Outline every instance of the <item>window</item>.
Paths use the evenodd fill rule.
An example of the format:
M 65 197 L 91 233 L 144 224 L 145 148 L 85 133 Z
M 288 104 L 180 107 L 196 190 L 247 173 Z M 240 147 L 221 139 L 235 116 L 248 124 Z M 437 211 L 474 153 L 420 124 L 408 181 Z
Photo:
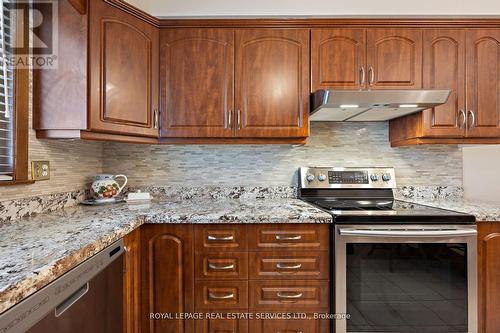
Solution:
M 13 68 L 5 60 L 12 56 L 12 37 L 11 17 L 9 9 L 5 5 L 6 1 L 0 0 L 2 5 L 2 14 L 0 18 L 0 46 L 3 59 L 0 74 L 0 180 L 13 180 L 14 174 L 14 139 L 13 135 L 14 131 L 13 92 L 13 79 L 14 81 Z
M 0 52 L 1 56 L 0 71 L 0 185 L 22 183 L 28 182 L 28 161 L 27 157 L 28 149 L 28 106 L 29 84 L 28 80 L 29 74 L 29 69 L 17 69 L 12 65 L 13 53 L 13 46 L 15 41 L 16 35 L 14 10 L 9 7 L 13 0 L 0 0 L 1 15 L 0 16 Z

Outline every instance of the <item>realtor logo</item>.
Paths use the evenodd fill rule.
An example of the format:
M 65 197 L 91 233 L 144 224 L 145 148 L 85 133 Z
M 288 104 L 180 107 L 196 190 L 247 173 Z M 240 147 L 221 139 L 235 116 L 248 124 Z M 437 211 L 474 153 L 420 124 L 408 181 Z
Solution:
M 58 36 L 58 0 L 34 0 L 36 1 L 22 0 L 12 1 L 0 0 L 3 4 L 3 14 L 2 23 L 5 31 L 11 31 L 11 36 L 3 36 L 6 46 L 2 55 L 7 62 L 13 67 L 20 68 L 53 69 L 57 68 Z

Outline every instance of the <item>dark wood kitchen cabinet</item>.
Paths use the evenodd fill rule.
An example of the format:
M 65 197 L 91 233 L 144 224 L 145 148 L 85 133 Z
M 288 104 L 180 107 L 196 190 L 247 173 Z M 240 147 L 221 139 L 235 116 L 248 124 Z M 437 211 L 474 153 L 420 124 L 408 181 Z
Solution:
M 134 252 L 133 244 L 139 244 L 140 254 L 128 258 L 140 258 L 136 268 L 140 268 L 140 315 L 136 316 L 140 324 L 140 332 L 174 332 L 178 333 L 227 332 L 245 333 L 250 332 L 276 332 L 297 331 L 317 333 L 328 333 L 329 321 L 313 319 L 313 313 L 329 313 L 330 307 L 329 225 L 263 224 L 248 225 L 244 224 L 201 224 L 151 225 L 147 224 L 140 227 L 140 238 L 131 233 L 125 240 L 129 255 Z M 308 313 L 310 318 L 288 321 L 280 317 L 263 319 L 263 313 Z M 198 320 L 176 320 L 175 315 L 183 313 L 202 313 L 202 318 Z M 125 285 L 131 288 L 137 288 L 137 284 L 128 282 L 133 280 L 127 260 Z M 151 313 L 170 313 L 175 319 L 150 319 Z M 125 295 L 135 295 L 132 291 L 125 290 Z M 139 332 L 135 328 L 126 332 Z
M 367 79 L 368 87 L 372 89 L 420 89 L 422 86 L 422 29 L 409 29 L 396 28 L 392 29 L 367 29 Z
M 140 333 L 141 317 L 140 313 L 141 311 L 141 238 L 140 234 L 141 228 L 137 228 L 123 238 L 125 251 L 124 259 L 123 300 L 124 300 L 123 309 L 123 333 Z
M 320 89 L 361 89 L 366 88 L 366 29 L 313 29 L 311 33 L 311 72 L 312 90 L 313 92 Z
M 465 126 L 466 116 L 465 112 L 466 104 L 465 69 L 466 53 L 466 35 L 465 30 L 461 29 L 450 30 L 446 29 L 424 30 L 424 51 L 423 55 L 424 63 L 423 72 L 424 84 L 424 88 L 429 89 L 449 89 L 451 93 L 446 104 L 435 107 L 424 111 L 421 115 L 423 123 L 422 132 L 429 136 L 457 137 L 465 134 Z
M 311 54 L 312 90 L 327 89 L 418 89 L 422 87 L 422 29 L 406 29 L 402 28 L 388 29 L 368 28 L 370 29 L 312 29 Z
M 88 1 L 85 14 L 75 9 L 67 0 L 59 1 L 59 51 L 57 55 L 58 67 L 54 69 L 39 69 L 34 71 L 34 107 L 33 126 L 37 131 L 37 138 L 79 138 L 93 140 L 156 143 L 158 135 L 158 103 L 159 29 L 154 23 L 155 19 L 121 1 L 111 0 Z M 51 31 L 42 31 L 41 35 L 48 35 Z
M 141 227 L 142 285 L 141 332 L 158 333 L 189 333 L 194 332 L 194 321 L 190 319 L 175 319 L 176 314 L 194 313 L 194 249 L 193 226 L 188 224 L 164 225 L 145 225 Z M 150 315 L 157 313 L 171 313 L 174 319 L 151 319 Z
M 88 124 L 90 131 L 157 137 L 158 133 L 158 83 L 159 49 L 159 32 L 158 28 L 103 1 L 90 1 L 89 12 L 89 104 Z
M 500 331 L 500 318 L 498 314 L 500 311 L 500 222 L 480 222 L 478 225 L 478 271 L 479 321 L 479 333 L 495 333 Z
M 287 139 L 299 141 L 308 136 L 309 130 L 308 120 L 309 106 L 309 29 L 166 29 L 161 31 L 161 73 L 162 115 L 161 134 L 164 142 L 182 142 L 182 138 L 206 138 L 231 138 L 235 142 L 248 142 L 252 140 L 264 139 Z
M 234 132 L 234 31 L 230 29 L 167 29 L 161 31 L 161 51 L 162 111 L 162 120 L 161 137 L 232 137 Z
M 236 70 L 235 108 L 236 114 L 236 137 L 307 137 L 309 126 L 308 122 L 309 106 L 309 29 L 241 29 L 236 31 Z
M 469 29 L 467 35 L 467 136 L 473 138 L 500 137 L 500 29 L 481 29 L 475 30 Z
M 433 143 L 453 143 L 457 144 L 474 143 L 492 143 L 499 142 L 500 130 L 500 29 L 432 29 L 424 31 L 423 76 L 424 80 L 424 88 L 433 89 L 448 89 L 452 91 L 447 103 L 440 106 L 398 119 L 390 120 L 390 139 L 393 146 Z

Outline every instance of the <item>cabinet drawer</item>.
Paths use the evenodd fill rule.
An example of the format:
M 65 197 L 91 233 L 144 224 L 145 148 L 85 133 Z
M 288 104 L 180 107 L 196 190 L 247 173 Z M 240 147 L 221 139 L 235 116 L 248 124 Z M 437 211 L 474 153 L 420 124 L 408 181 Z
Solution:
M 205 280 L 210 279 L 214 280 L 221 279 L 247 279 L 248 275 L 248 254 L 244 252 L 228 252 L 224 253 L 204 253 L 196 255 L 195 260 L 195 278 L 199 280 Z
M 204 310 L 223 309 L 246 309 L 248 306 L 248 281 L 208 281 L 206 282 L 200 281 L 195 283 L 195 305 L 196 311 Z
M 302 281 L 250 281 L 250 308 L 258 310 L 266 309 L 267 310 L 299 310 L 328 309 L 329 305 L 329 281 Z
M 195 246 L 197 252 L 216 251 L 218 252 L 226 250 L 237 251 L 244 251 L 247 249 L 246 236 L 246 225 L 211 225 L 209 226 L 195 226 Z
M 249 255 L 250 279 L 305 279 L 329 279 L 329 256 L 327 251 L 290 252 L 286 251 L 282 253 L 270 252 L 251 252 Z
M 249 332 L 256 333 L 330 333 L 330 325 L 328 320 L 300 319 L 254 319 L 249 321 Z M 312 318 L 313 314 L 308 314 L 308 318 Z M 268 314 L 272 316 L 272 313 Z
M 196 321 L 196 333 L 248 333 L 248 320 L 244 319 L 229 319 L 225 318 L 223 319 L 207 319 Z
M 281 225 L 253 225 L 248 227 L 248 241 L 250 250 L 262 250 L 279 248 L 296 250 L 305 249 L 327 250 L 329 246 L 329 225 L 319 225 L 309 224 L 295 225 L 283 224 Z

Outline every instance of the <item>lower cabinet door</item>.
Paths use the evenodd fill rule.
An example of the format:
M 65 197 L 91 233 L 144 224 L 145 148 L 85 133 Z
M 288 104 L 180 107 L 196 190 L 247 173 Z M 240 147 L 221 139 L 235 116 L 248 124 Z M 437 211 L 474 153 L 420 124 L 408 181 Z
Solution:
M 141 231 L 142 286 L 141 291 L 142 304 L 141 313 L 142 318 L 141 333 L 189 333 L 194 332 L 194 321 L 190 319 L 181 319 L 179 315 L 194 312 L 194 246 L 192 237 L 193 229 L 191 225 L 175 224 L 160 224 L 156 225 L 143 225 Z
M 255 319 L 249 320 L 249 332 L 256 333 L 328 333 L 329 331 L 330 325 L 328 320 L 321 320 L 313 319 L 313 314 L 309 314 L 310 319 L 288 319 L 284 318 L 280 319 Z M 266 315 L 272 315 L 271 313 Z
M 248 321 L 244 319 L 227 319 L 227 317 L 224 319 L 205 319 L 196 321 L 196 333 L 248 333 Z

